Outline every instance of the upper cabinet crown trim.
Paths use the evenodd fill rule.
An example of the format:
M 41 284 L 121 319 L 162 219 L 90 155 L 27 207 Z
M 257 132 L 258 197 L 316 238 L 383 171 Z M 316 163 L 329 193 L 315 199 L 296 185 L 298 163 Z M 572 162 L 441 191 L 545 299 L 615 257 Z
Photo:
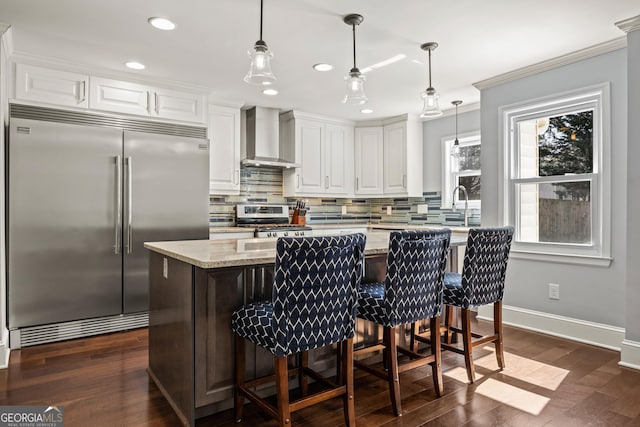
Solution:
M 321 121 L 325 123 L 331 124 L 346 125 L 354 126 L 356 122 L 349 120 L 336 118 L 334 117 L 329 117 L 312 113 L 303 112 L 298 110 L 289 110 L 291 111 L 280 112 L 280 120 L 302 119 L 311 120 Z

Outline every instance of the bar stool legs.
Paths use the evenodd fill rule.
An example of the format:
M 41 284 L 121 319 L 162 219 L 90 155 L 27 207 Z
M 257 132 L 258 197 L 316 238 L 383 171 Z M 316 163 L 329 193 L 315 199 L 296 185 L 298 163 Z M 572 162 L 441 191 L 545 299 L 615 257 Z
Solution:
M 384 327 L 383 343 L 384 341 L 384 352 L 387 363 L 387 380 L 389 387 L 393 411 L 396 416 L 401 415 L 400 390 L 396 338 L 396 328 Z
M 461 313 L 461 324 L 460 328 L 453 325 L 452 315 L 453 307 L 447 305 L 445 309 L 446 323 L 447 332 L 445 335 L 448 339 L 452 334 L 457 332 L 461 334 L 462 344 L 462 349 L 446 340 L 441 344 L 442 348 L 464 355 L 467 374 L 470 383 L 475 383 L 475 370 L 473 354 L 473 349 L 478 346 L 492 342 L 495 346 L 496 360 L 501 371 L 505 366 L 504 358 L 503 341 L 502 308 L 502 300 L 493 303 L 494 318 L 493 321 L 493 334 L 485 336 L 471 331 L 471 310 L 458 307 Z
M 235 386 L 237 390 L 245 383 L 245 348 L 244 339 L 236 334 L 234 334 L 234 347 L 236 364 L 235 362 Z M 236 422 L 240 422 L 242 420 L 245 398 L 241 393 L 237 392 L 234 395 L 234 415 Z

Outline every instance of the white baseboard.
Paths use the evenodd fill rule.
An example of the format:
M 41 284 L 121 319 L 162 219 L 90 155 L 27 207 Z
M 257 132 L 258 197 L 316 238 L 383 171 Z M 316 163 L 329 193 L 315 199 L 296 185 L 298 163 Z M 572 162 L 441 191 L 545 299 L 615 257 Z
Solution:
M 622 343 L 621 358 L 619 365 L 630 368 L 640 370 L 640 342 L 633 341 L 624 339 Z
M 0 329 L 0 369 L 4 369 L 8 367 L 10 353 L 9 340 L 9 331 L 5 328 Z
M 623 328 L 577 319 L 541 312 L 515 307 L 503 305 L 503 323 L 509 325 L 571 340 L 606 348 L 612 350 L 621 351 L 621 345 L 625 339 L 625 329 Z M 493 305 L 478 307 L 478 319 L 493 320 Z M 640 343 L 635 349 L 638 358 L 634 359 L 640 365 Z

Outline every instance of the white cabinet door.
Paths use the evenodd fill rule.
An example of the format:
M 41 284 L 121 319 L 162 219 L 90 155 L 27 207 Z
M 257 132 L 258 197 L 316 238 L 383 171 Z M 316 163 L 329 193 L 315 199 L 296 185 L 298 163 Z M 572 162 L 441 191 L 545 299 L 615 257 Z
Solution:
M 113 112 L 142 115 L 149 116 L 150 112 L 152 89 L 150 86 L 123 81 L 96 77 L 91 77 L 90 82 L 90 100 L 89 104 L 90 108 L 95 109 Z
M 325 187 L 326 193 L 334 195 L 344 195 L 353 193 L 354 177 L 354 143 L 353 128 L 349 126 L 343 126 L 327 124 L 325 134 L 325 163 L 324 167 L 325 175 Z
M 280 135 L 284 149 L 288 152 L 294 153 L 295 162 L 301 166 L 294 169 L 284 169 L 283 174 L 284 197 L 308 196 L 313 197 L 331 196 L 342 197 L 353 196 L 354 180 L 354 141 L 353 126 L 334 119 L 315 116 L 293 111 L 289 111 L 280 115 Z
M 152 98 L 153 107 L 151 110 L 151 116 L 175 120 L 203 123 L 205 116 L 205 99 L 204 95 L 154 88 Z
M 383 177 L 384 187 L 384 194 L 399 194 L 406 193 L 407 189 L 407 129 L 406 122 L 401 122 L 390 125 L 384 126 L 383 147 L 384 145 L 384 172 Z
M 363 127 L 355 129 L 355 171 L 356 181 L 355 194 L 360 195 L 381 195 L 383 192 L 383 131 L 382 127 Z
M 88 108 L 88 99 L 87 92 L 89 80 L 89 76 L 87 75 L 51 69 L 23 64 L 16 64 L 16 80 L 15 95 L 16 99 L 34 101 L 66 106 Z
M 236 109 L 223 107 L 216 107 L 210 106 L 208 115 L 209 119 L 208 128 L 210 160 L 209 172 L 210 176 L 210 194 L 239 194 L 240 188 L 240 111 Z
M 124 81 L 95 77 L 90 78 L 90 108 L 113 112 L 149 116 L 157 118 L 201 123 L 205 123 L 205 99 L 204 95 L 158 88 L 151 86 Z
M 296 150 L 295 156 L 296 162 L 302 165 L 295 170 L 297 171 L 299 183 L 296 191 L 303 193 L 314 193 L 319 194 L 325 192 L 325 187 L 324 180 L 325 176 L 324 165 L 324 145 L 325 131 L 324 124 L 320 122 L 309 120 L 296 120 L 296 142 L 295 146 Z

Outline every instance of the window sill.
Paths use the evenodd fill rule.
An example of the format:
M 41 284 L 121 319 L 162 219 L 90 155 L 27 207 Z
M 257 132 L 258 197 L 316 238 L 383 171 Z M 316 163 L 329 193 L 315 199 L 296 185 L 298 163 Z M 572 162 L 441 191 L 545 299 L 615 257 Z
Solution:
M 596 267 L 609 267 L 612 261 L 612 257 L 596 256 L 591 256 L 568 254 L 553 253 L 533 252 L 534 251 L 517 250 L 512 248 L 510 252 L 510 259 L 521 259 L 530 261 L 547 262 L 578 265 L 586 265 Z

